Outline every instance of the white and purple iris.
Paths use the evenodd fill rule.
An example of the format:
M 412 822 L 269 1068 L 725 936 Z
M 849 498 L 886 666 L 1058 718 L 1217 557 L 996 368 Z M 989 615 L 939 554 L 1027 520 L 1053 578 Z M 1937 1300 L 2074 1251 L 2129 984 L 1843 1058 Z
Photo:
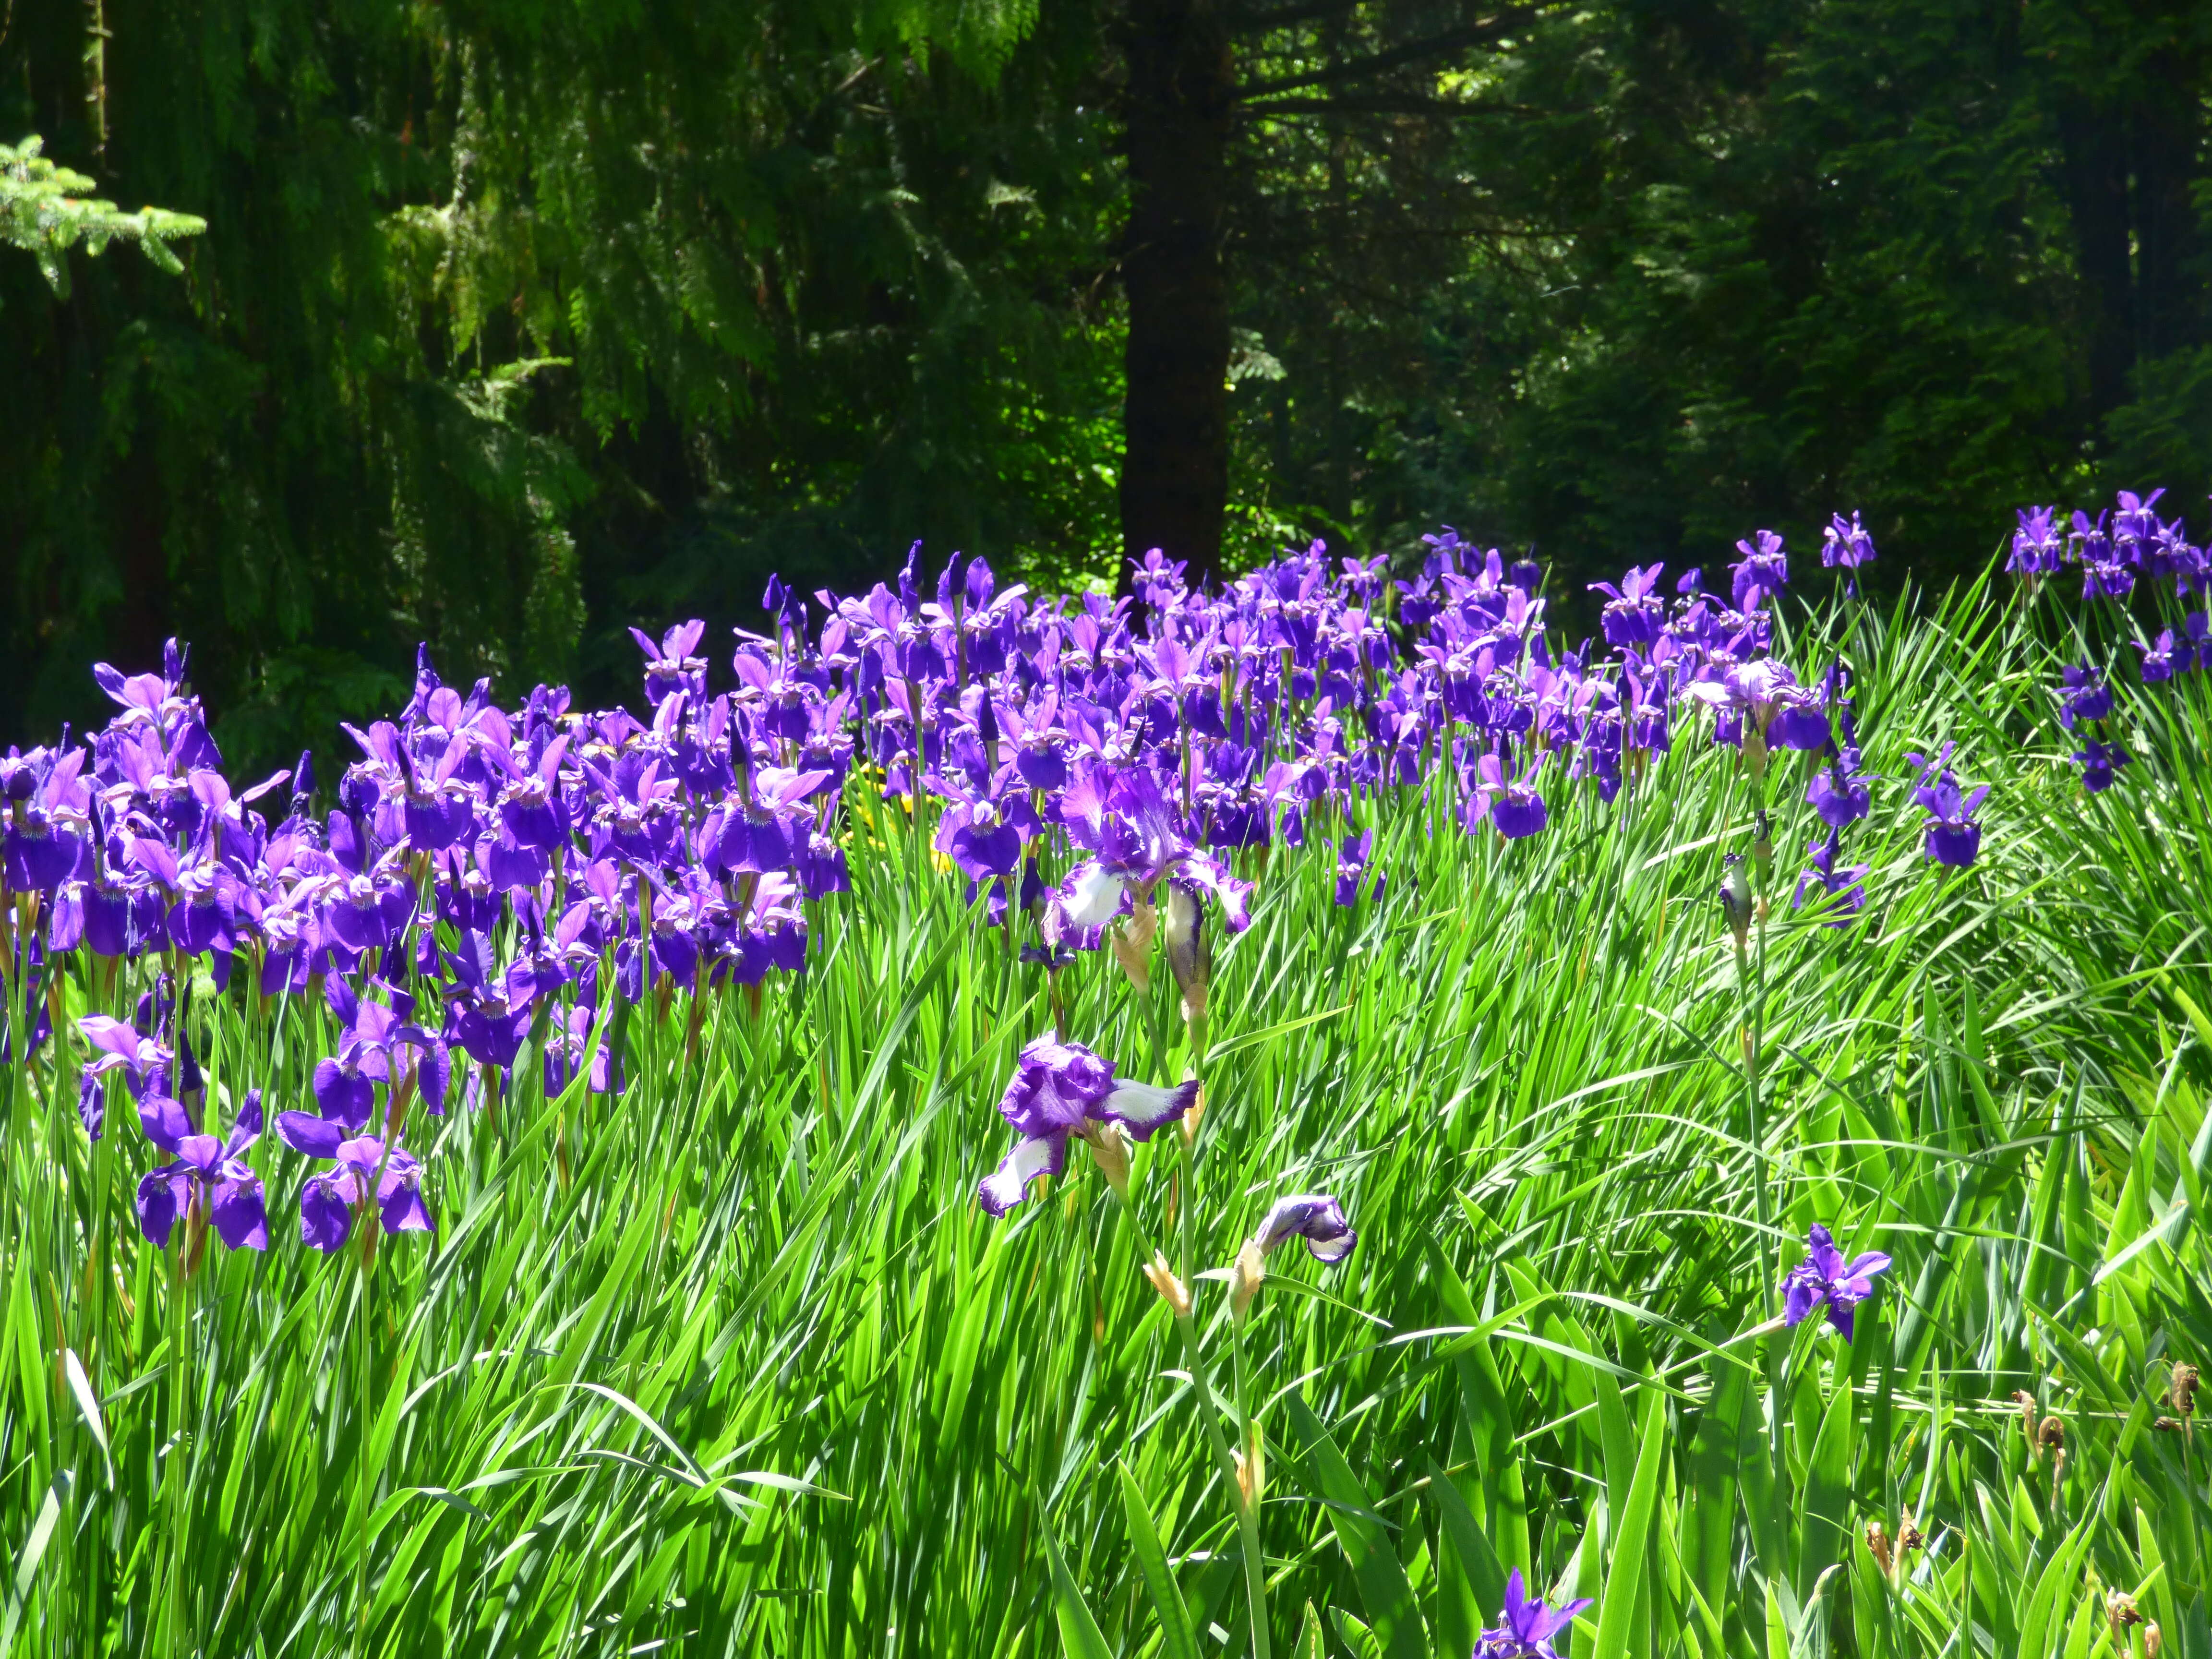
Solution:
M 1199 1086 L 1194 1079 L 1170 1088 L 1115 1080 L 1112 1064 L 1080 1043 L 1062 1043 L 1052 1036 L 1039 1036 L 1022 1048 L 1015 1075 L 999 1103 L 999 1111 L 1020 1138 L 994 1173 L 979 1183 L 978 1200 L 993 1217 L 1004 1218 L 1025 1195 L 1029 1184 L 1039 1176 L 1060 1174 L 1064 1169 L 1070 1134 L 1095 1135 L 1107 1124 L 1119 1125 L 1133 1140 L 1143 1141 L 1188 1109 L 1196 1101 Z
M 1872 1279 L 1892 1266 L 1892 1257 L 1881 1252 L 1866 1252 L 1846 1261 L 1826 1224 L 1814 1223 L 1808 1231 L 1808 1257 L 1786 1274 L 1784 1284 L 1784 1326 L 1794 1328 L 1818 1310 L 1826 1308 L 1829 1323 L 1848 1340 L 1852 1335 L 1854 1308 L 1873 1293 Z
M 1262 1258 L 1293 1237 L 1303 1239 L 1312 1257 L 1328 1266 L 1344 1261 L 1356 1246 L 1357 1236 L 1338 1200 L 1328 1194 L 1292 1194 L 1276 1200 L 1267 1213 L 1250 1241 Z

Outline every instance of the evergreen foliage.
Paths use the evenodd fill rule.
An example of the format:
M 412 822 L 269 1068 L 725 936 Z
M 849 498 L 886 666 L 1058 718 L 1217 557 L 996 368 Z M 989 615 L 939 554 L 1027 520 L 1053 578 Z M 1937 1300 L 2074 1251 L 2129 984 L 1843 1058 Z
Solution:
M 615 695 L 627 623 L 684 610 L 722 628 L 751 616 L 771 568 L 805 591 L 887 574 L 916 536 L 1058 586 L 1113 580 L 1118 568 L 1131 222 L 1127 92 L 1138 29 L 1174 9 L 890 0 L 666 6 L 492 0 L 443 9 L 221 0 L 191 9 L 105 3 L 94 52 L 82 7 L 21 1 L 0 42 L 0 131 L 36 133 L 82 179 L 58 195 L 86 240 L 204 218 L 176 279 L 117 260 L 80 261 L 63 296 L 26 260 L 0 260 L 0 386 L 14 463 L 0 474 L 0 588 L 8 599 L 0 738 L 85 719 L 83 662 L 150 663 L 170 633 L 191 635 L 238 759 L 278 763 L 403 685 L 416 641 L 509 688 L 568 677 L 596 701 Z M 1806 548 L 1831 511 L 1860 509 L 1891 562 L 1937 583 L 1981 566 L 2008 507 L 2165 481 L 2185 511 L 2212 480 L 2212 325 L 2204 228 L 2212 15 L 2169 0 L 2039 0 L 1997 13 L 1964 0 L 1613 0 L 1581 9 L 1315 2 L 1219 9 L 1231 99 L 1219 214 L 1226 295 L 1228 562 L 1322 533 L 1344 551 L 1410 553 L 1437 520 L 1548 559 L 1565 594 L 1633 559 L 1708 562 L 1754 521 Z M 177 209 L 174 219 L 115 215 L 85 200 L 90 190 Z
M 66 251 L 82 241 L 88 256 L 97 257 L 112 240 L 137 243 L 157 267 L 173 275 L 182 274 L 183 265 L 168 246 L 169 240 L 201 234 L 207 227 L 201 218 L 149 207 L 136 214 L 124 213 L 111 202 L 85 196 L 96 181 L 44 158 L 41 140 L 34 136 L 13 147 L 0 143 L 0 241 L 31 252 L 57 297 L 67 299 L 70 287 Z

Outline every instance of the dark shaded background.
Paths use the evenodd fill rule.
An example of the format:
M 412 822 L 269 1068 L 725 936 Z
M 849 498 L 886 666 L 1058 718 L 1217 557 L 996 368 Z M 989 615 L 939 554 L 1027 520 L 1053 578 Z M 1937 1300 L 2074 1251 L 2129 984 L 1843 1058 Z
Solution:
M 624 625 L 754 616 L 766 574 L 849 588 L 889 572 L 919 536 L 933 564 L 959 549 L 1044 584 L 1113 580 L 1120 553 L 1130 145 L 1129 66 L 1154 30 L 1207 28 L 1234 93 L 1214 214 L 1229 325 L 1223 560 L 1232 568 L 1292 539 L 1411 556 L 1437 522 L 1549 559 L 1560 599 L 1632 560 L 1714 562 L 1755 525 L 1784 530 L 1806 569 L 1829 511 L 1862 509 L 1883 551 L 1881 580 L 1948 580 L 1991 556 L 2019 505 L 2162 483 L 2202 535 L 2212 469 L 2212 311 L 2206 294 L 2212 7 L 1795 0 L 1490 9 L 1479 34 L 1444 1 L 1232 7 L 1097 0 L 1022 6 L 374 0 L 12 0 L 0 38 L 0 135 L 33 133 L 128 209 L 149 201 L 210 222 L 172 278 L 127 248 L 72 257 L 73 293 L 57 301 L 27 255 L 0 247 L 0 578 L 6 597 L 0 741 L 36 741 L 97 714 L 88 662 L 145 666 L 182 633 L 231 762 L 248 771 L 337 741 L 336 719 L 394 706 L 423 638 L 449 678 L 572 679 L 587 703 L 627 696 L 636 662 Z

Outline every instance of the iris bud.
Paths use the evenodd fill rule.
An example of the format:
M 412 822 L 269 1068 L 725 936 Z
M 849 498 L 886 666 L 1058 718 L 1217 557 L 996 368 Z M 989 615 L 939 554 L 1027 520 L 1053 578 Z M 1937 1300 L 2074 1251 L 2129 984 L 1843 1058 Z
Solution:
M 1151 1261 L 1141 1267 L 1144 1274 L 1168 1304 L 1174 1316 L 1179 1320 L 1188 1317 L 1192 1304 L 1188 1287 L 1174 1274 L 1164 1255 L 1156 1254 Z
M 1741 855 L 1729 854 L 1724 860 L 1724 872 L 1719 890 L 1724 915 L 1738 951 L 1744 951 L 1753 912 L 1753 898 Z
M 1111 935 L 1111 945 L 1115 957 L 1134 988 L 1141 995 L 1149 990 L 1149 961 L 1157 927 L 1156 914 L 1152 904 L 1133 898 L 1133 910 L 1121 928 Z
M 1248 1239 L 1241 1249 L 1233 1266 L 1231 1286 L 1231 1302 L 1232 1315 L 1240 1322 L 1247 1317 L 1249 1307 L 1265 1279 L 1264 1256 L 1256 1241 Z
M 1125 1128 L 1119 1122 L 1087 1122 L 1080 1130 L 1103 1176 L 1118 1197 L 1127 1200 L 1131 1165 L 1131 1140 Z
M 1234 1454 L 1238 1486 L 1243 1504 L 1249 1508 L 1257 1506 L 1264 1492 L 1264 1443 L 1259 1420 L 1255 1415 L 1250 1422 L 1245 1450 Z

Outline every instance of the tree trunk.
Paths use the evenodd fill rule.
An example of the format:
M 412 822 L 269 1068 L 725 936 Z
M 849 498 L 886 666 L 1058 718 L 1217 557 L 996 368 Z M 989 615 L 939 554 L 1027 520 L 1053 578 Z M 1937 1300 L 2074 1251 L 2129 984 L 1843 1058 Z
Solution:
M 2137 271 L 2135 313 L 2136 352 L 2146 359 L 2198 344 L 2206 337 L 2202 241 L 2193 199 L 2199 186 L 2202 90 L 2193 62 L 2170 43 L 2152 52 L 2144 66 L 2142 90 L 2134 115 L 2135 225 Z
M 1131 0 L 1126 118 L 1130 201 L 1122 277 L 1128 304 L 1124 458 L 1119 490 L 1125 551 L 1133 559 L 1155 547 L 1188 563 L 1191 581 L 1218 572 L 1227 484 L 1229 310 L 1222 252 L 1225 152 L 1233 84 L 1227 31 L 1212 0 Z
M 2134 322 L 2124 130 L 2118 112 L 2081 100 L 2060 109 L 2058 125 L 2064 160 L 2063 176 L 2075 236 L 2076 263 L 2084 287 L 2089 400 L 2094 425 L 2126 398 L 2126 378 L 2134 362 Z

